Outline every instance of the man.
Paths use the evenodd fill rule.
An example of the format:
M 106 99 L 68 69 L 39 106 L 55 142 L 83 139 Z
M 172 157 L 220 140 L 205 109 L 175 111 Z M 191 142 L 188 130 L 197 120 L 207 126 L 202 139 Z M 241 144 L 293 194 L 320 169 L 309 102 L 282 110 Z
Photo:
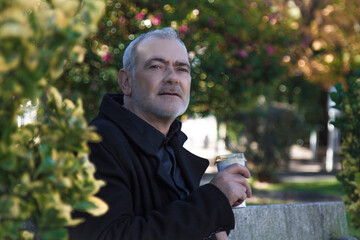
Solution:
M 107 184 L 97 195 L 108 203 L 109 211 L 102 217 L 88 217 L 84 224 L 70 230 L 70 239 L 98 240 L 149 239 L 185 240 L 208 239 L 227 239 L 226 233 L 234 228 L 234 218 L 231 206 L 237 205 L 251 195 L 251 189 L 246 180 L 250 175 L 246 168 L 236 164 L 217 174 L 210 183 L 199 187 L 200 180 L 209 162 L 192 154 L 182 147 L 187 137 L 180 130 L 181 124 L 176 118 L 185 112 L 189 103 L 190 87 L 191 82 L 190 67 L 186 48 L 174 30 L 168 27 L 141 35 L 131 43 L 125 51 L 123 59 L 124 68 L 120 70 L 118 80 L 123 94 L 106 94 L 101 104 L 99 114 L 92 122 L 102 137 L 102 142 L 89 145 L 92 152 L 90 158 L 97 168 L 96 177 L 105 180 Z

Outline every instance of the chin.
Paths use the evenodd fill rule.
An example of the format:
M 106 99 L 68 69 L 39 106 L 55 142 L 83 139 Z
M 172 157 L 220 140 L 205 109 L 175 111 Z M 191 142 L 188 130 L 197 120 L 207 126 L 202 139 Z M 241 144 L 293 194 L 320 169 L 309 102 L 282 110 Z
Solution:
M 175 109 L 165 109 L 167 110 L 162 109 L 158 111 L 157 110 L 157 115 L 164 118 L 176 118 L 181 115 L 185 112 L 186 108 L 179 108 Z

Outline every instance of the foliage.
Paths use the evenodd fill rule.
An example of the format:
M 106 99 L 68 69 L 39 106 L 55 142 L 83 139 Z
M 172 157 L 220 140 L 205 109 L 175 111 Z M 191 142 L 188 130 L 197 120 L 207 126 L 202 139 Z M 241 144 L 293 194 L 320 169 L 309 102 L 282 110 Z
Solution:
M 279 84 L 279 91 L 275 95 L 275 99 L 280 102 L 287 103 L 291 105 L 296 107 L 297 112 L 301 115 L 306 125 L 304 126 L 308 129 L 313 128 L 321 123 L 327 122 L 327 109 L 320 103 L 324 102 L 323 95 L 327 96 L 327 92 L 323 92 L 319 84 L 308 81 L 302 76 L 296 76 L 290 77 L 284 81 Z
M 359 220 L 360 212 L 360 80 L 360 72 L 358 72 L 349 76 L 346 80 L 347 88 L 343 89 L 341 84 L 336 85 L 336 92 L 331 95 L 332 99 L 336 103 L 335 108 L 341 111 L 341 116 L 335 119 L 334 125 L 339 128 L 342 136 L 342 149 L 343 161 L 342 159 L 343 170 L 337 176 L 342 183 L 346 194 L 344 201 L 350 214 L 353 217 L 351 223 L 358 229 L 360 229 L 360 218 Z
M 191 104 L 187 114 L 211 114 L 223 118 L 228 117 L 244 108 L 251 109 L 259 96 L 263 96 L 270 101 L 277 90 L 278 83 L 285 80 L 286 68 L 282 61 L 282 57 L 290 52 L 290 46 L 295 43 L 296 38 L 291 37 L 297 34 L 288 26 L 287 13 L 276 7 L 273 3 L 266 1 L 205 1 L 142 1 L 111 0 L 107 2 L 107 9 L 106 14 L 99 26 L 99 32 L 86 42 L 87 50 L 84 63 L 80 64 L 69 64 L 65 74 L 56 84 L 68 97 L 81 96 L 85 101 L 85 108 L 89 118 L 95 115 L 101 97 L 105 91 L 116 92 L 120 91 L 117 82 L 117 72 L 121 67 L 121 60 L 124 49 L 132 39 L 141 33 L 160 27 L 171 26 L 178 30 L 188 48 L 193 68 L 193 76 L 191 96 Z
M 330 87 L 338 82 L 345 82 L 345 76 L 353 69 L 360 66 L 360 27 L 358 19 L 360 12 L 360 5 L 359 1 L 351 0 L 328 0 L 324 1 L 310 0 L 307 1 L 296 0 L 292 1 L 283 1 L 287 6 L 290 12 L 294 17 L 298 16 L 291 25 L 293 29 L 298 31 L 301 40 L 301 44 L 296 45 L 293 52 L 289 56 L 290 76 L 297 76 L 304 75 L 307 80 L 321 85 L 324 90 L 328 91 Z
M 94 167 L 87 159 L 88 150 L 86 141 L 98 141 L 99 137 L 88 127 L 83 115 L 82 105 L 80 100 L 75 104 L 69 100 L 63 100 L 57 90 L 50 85 L 60 76 L 66 59 L 80 59 L 84 51 L 80 44 L 97 29 L 96 23 L 101 16 L 104 3 L 98 0 L 76 1 L 56 0 L 52 1 L 36 0 L 8 0 L 0 2 L 0 139 L 0 239 L 16 239 L 67 239 L 67 230 L 63 227 L 78 224 L 81 220 L 72 218 L 70 213 L 74 210 L 85 211 L 97 215 L 107 210 L 105 203 L 93 196 L 104 183 L 93 178 Z M 21 106 L 25 106 L 29 99 L 33 102 L 39 102 L 37 121 L 19 128 L 16 117 L 28 113 Z M 33 220 L 36 234 L 23 229 L 26 220 Z
M 175 0 L 169 1 L 158 0 L 154 1 L 146 1 L 108 0 L 106 14 L 99 25 L 99 32 L 86 42 L 87 50 L 84 63 L 78 64 L 69 63 L 61 80 L 56 82 L 56 86 L 64 92 L 67 97 L 80 96 L 84 99 L 87 117 L 91 118 L 96 114 L 98 105 L 104 92 L 116 92 L 120 91 L 117 81 L 117 71 L 121 68 L 122 56 L 125 48 L 131 40 L 140 34 L 161 27 L 170 26 L 179 31 L 181 37 L 188 49 L 192 65 L 191 103 L 186 114 L 193 115 L 202 115 L 213 114 L 219 122 L 233 122 L 234 125 L 241 122 L 236 116 L 247 111 L 251 115 L 260 99 L 269 105 L 273 100 L 288 102 L 293 98 L 292 104 L 298 106 L 299 111 L 316 126 L 319 120 L 317 105 L 312 102 L 304 101 L 307 89 L 311 89 L 313 94 L 320 88 L 316 85 L 307 86 L 304 82 L 297 82 L 287 76 L 287 63 L 283 57 L 293 55 L 294 45 L 299 44 L 297 31 L 292 29 L 291 24 L 294 20 L 285 8 L 281 8 L 276 2 L 258 0 L 250 1 L 238 1 L 234 0 L 224 1 L 179 1 Z M 286 92 L 287 96 L 280 91 L 282 85 L 292 87 L 296 91 L 293 97 L 290 91 Z M 286 152 L 285 148 L 272 150 L 272 154 L 276 152 Z M 261 158 L 262 154 L 257 154 L 257 165 L 262 162 Z M 241 134 L 240 128 L 232 129 L 237 135 Z M 282 147 L 278 144 L 271 147 Z M 254 131 L 253 136 L 259 134 Z M 268 162 L 263 165 L 268 167 Z
M 236 151 L 246 152 L 246 157 L 249 161 L 250 167 L 253 175 L 260 181 L 276 181 L 275 170 L 281 165 L 287 165 L 290 160 L 289 152 L 291 147 L 302 134 L 302 122 L 298 114 L 289 105 L 277 103 L 273 103 L 270 105 L 258 105 L 253 111 L 240 114 L 236 116 L 236 121 L 227 122 L 230 132 L 235 122 L 240 122 L 243 126 L 243 127 L 240 133 L 240 139 L 237 139 L 235 146 L 230 147 L 231 150 Z

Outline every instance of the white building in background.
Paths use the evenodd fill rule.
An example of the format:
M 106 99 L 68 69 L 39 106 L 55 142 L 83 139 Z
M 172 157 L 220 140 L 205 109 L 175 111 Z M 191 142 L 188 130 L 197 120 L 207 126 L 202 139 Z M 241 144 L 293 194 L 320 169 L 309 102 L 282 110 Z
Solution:
M 209 160 L 211 165 L 213 164 L 217 155 L 220 155 L 230 153 L 228 150 L 226 150 L 224 139 L 226 134 L 226 127 L 222 125 L 219 128 L 219 139 L 218 136 L 218 125 L 215 116 L 210 116 L 203 118 L 187 119 L 182 122 L 182 131 L 187 135 L 188 139 L 185 143 L 184 147 L 191 152 L 201 157 L 205 158 Z
M 328 124 L 328 138 L 326 154 L 326 160 L 325 164 L 327 172 L 331 172 L 335 169 L 335 165 L 338 159 L 339 154 L 340 150 L 340 142 L 341 138 L 339 129 L 335 128 L 331 123 L 333 121 L 340 115 L 340 111 L 332 107 L 335 106 L 335 102 L 333 102 L 330 96 L 330 94 L 328 97 L 328 115 L 329 119 Z M 332 86 L 329 91 L 329 93 L 336 92 L 336 90 L 334 86 Z
M 32 101 L 28 100 L 30 101 L 27 101 L 25 106 L 21 105 L 20 107 L 23 112 L 23 114 L 17 116 L 17 121 L 18 127 L 19 127 L 32 123 L 36 121 L 37 112 L 39 107 L 39 101 L 37 100 L 35 105 L 32 104 Z

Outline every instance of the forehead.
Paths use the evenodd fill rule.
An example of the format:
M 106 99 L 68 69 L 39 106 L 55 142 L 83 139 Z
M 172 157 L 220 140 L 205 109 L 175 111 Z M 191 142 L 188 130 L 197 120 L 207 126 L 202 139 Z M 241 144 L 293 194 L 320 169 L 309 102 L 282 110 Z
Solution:
M 172 61 L 177 61 L 188 62 L 188 54 L 185 46 L 181 44 L 178 40 L 174 39 L 166 39 L 155 37 L 152 37 L 145 39 L 138 45 L 137 50 L 137 57 L 138 63 L 145 61 L 155 56 L 164 58 L 165 60 Z

